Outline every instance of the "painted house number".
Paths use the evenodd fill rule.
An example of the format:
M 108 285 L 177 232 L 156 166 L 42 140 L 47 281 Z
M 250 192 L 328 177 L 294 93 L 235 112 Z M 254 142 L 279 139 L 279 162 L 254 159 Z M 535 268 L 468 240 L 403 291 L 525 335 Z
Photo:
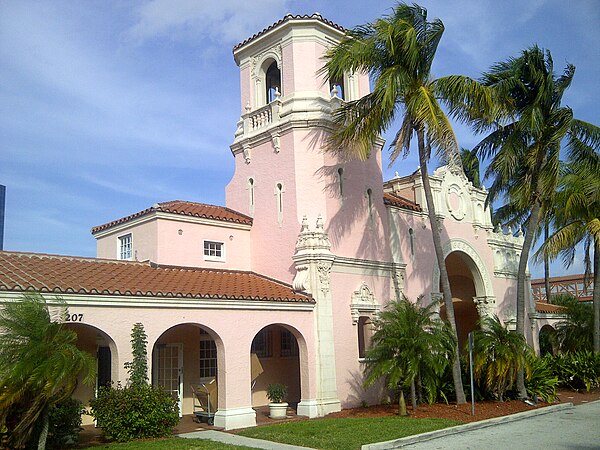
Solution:
M 68 313 L 66 319 L 67 322 L 82 322 L 83 320 L 83 315 L 82 313 L 76 314 L 72 314 Z

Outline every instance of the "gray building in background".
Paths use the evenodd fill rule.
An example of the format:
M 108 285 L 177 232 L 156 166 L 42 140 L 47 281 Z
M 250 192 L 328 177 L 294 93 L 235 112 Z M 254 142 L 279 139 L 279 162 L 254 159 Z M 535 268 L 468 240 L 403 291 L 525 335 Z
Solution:
M 0 250 L 3 250 L 4 228 L 5 205 L 5 193 L 6 189 L 4 185 L 0 185 Z

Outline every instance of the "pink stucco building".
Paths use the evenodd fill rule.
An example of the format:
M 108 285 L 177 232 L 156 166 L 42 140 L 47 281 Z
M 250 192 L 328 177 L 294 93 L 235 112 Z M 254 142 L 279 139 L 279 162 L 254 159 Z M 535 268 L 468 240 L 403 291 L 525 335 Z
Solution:
M 299 414 L 314 417 L 364 402 L 378 403 L 384 394 L 379 388 L 362 389 L 363 352 L 369 344 L 370 322 L 385 305 L 404 294 L 413 300 L 422 294 L 428 302 L 440 299 L 439 278 L 419 173 L 382 181 L 381 142 L 367 161 L 345 161 L 323 151 L 333 112 L 344 100 L 356 99 L 369 92 L 369 80 L 365 74 L 349 73 L 342 80 L 328 81 L 319 74 L 325 50 L 340 40 L 345 30 L 320 16 L 288 16 L 234 47 L 234 59 L 240 70 L 240 117 L 231 148 L 236 172 L 226 188 L 226 207 L 178 201 L 155 204 L 147 209 L 91 229 L 97 241 L 97 258 L 81 258 L 0 251 L 0 301 L 14 301 L 24 289 L 40 290 L 50 301 L 57 293 L 69 304 L 69 327 L 77 332 L 80 346 L 98 355 L 99 384 L 128 378 L 122 363 L 131 360 L 130 332 L 134 323 L 142 322 L 148 335 L 152 381 L 165 387 L 178 397 L 183 415 L 193 411 L 191 386 L 216 376 L 218 397 L 215 425 L 229 429 L 256 425 L 255 406 L 266 405 L 265 388 L 272 381 L 289 385 L 289 399 Z M 486 191 L 472 186 L 460 169 L 440 168 L 431 176 L 461 341 L 476 326 L 478 318 L 495 313 L 510 324 L 515 318 L 516 273 L 522 236 L 493 229 L 489 212 L 485 207 Z M 528 304 L 529 339 L 536 343 L 538 327 L 552 320 L 549 314 L 536 312 L 531 300 Z M 257 354 L 264 371 L 252 384 L 251 353 Z M 79 388 L 76 395 L 85 401 L 93 395 L 93 388 Z

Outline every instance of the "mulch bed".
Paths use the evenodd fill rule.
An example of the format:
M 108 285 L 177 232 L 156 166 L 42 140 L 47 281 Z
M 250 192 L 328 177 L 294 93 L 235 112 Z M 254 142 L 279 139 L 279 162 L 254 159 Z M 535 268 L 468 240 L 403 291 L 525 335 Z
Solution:
M 408 404 L 408 411 L 411 418 L 441 418 L 469 422 L 473 422 L 512 414 L 548 406 L 548 403 L 540 402 L 536 406 L 531 406 L 519 400 L 508 400 L 503 402 L 491 401 L 476 402 L 475 409 L 475 415 L 473 416 L 470 402 L 462 405 L 446 404 L 420 405 L 414 412 Z M 398 405 L 379 405 L 370 407 L 347 409 L 337 413 L 330 414 L 326 417 L 373 417 L 394 416 L 398 414 Z M 558 403 L 567 403 L 580 404 L 600 400 L 600 388 L 590 392 L 560 391 Z

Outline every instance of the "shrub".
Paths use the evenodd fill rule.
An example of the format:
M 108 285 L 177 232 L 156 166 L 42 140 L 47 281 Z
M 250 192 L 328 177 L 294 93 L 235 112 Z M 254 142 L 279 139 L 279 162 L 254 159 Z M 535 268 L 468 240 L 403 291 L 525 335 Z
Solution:
M 287 388 L 284 384 L 275 383 L 273 384 L 269 384 L 267 388 L 266 395 L 269 400 L 273 403 L 281 403 L 286 398 L 287 394 Z
M 61 449 L 73 446 L 78 443 L 80 428 L 82 421 L 81 415 L 83 410 L 83 404 L 79 401 L 73 398 L 69 398 L 55 405 L 50 409 L 49 416 L 49 432 L 48 436 L 47 447 L 51 449 Z
M 553 374 L 559 379 L 559 385 L 577 390 L 584 389 L 588 391 L 593 388 L 600 386 L 600 356 L 591 351 L 579 351 L 581 352 L 558 354 L 554 356 L 550 355 L 545 356 Z
M 133 361 L 131 362 L 126 362 L 124 366 L 130 376 L 129 380 L 132 385 L 144 385 L 148 383 L 147 350 L 147 336 L 145 332 L 143 324 L 137 323 L 132 327 L 131 338 Z
M 533 398 L 538 398 L 545 402 L 549 403 L 553 402 L 557 399 L 556 388 L 559 382 L 558 378 L 553 373 L 551 366 L 547 358 L 542 358 L 534 357 L 529 362 L 530 368 L 530 372 L 528 372 L 525 380 L 525 384 L 528 395 Z
M 177 402 L 160 387 L 145 385 L 132 385 L 124 388 L 119 385 L 115 387 L 100 387 L 97 398 L 90 401 L 91 413 L 97 421 L 107 439 L 122 442 L 143 438 L 154 438 L 167 436 L 171 434 L 174 427 L 178 424 L 179 418 Z
M 482 329 L 474 332 L 473 358 L 475 379 L 482 388 L 502 402 L 505 395 L 513 386 L 516 381 L 518 371 L 522 369 L 529 370 L 528 363 L 532 350 L 528 347 L 524 337 L 508 330 L 498 317 L 494 316 L 489 318 L 482 318 L 481 323 Z

